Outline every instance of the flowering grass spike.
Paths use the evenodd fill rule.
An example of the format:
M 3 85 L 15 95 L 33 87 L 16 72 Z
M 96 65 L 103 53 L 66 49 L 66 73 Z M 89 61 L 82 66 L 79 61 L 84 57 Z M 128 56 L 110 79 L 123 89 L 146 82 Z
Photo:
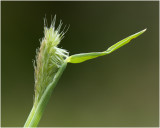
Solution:
M 40 48 L 37 53 L 36 60 L 35 73 L 35 104 L 37 105 L 38 102 L 43 94 L 44 91 L 49 84 L 50 83 L 52 83 L 54 77 L 60 67 L 61 67 L 65 60 L 68 56 L 69 55 L 67 51 L 63 49 L 57 47 L 64 35 L 64 31 L 60 33 L 60 29 L 62 25 L 62 23 L 61 22 L 57 29 L 55 29 L 55 17 L 54 19 L 50 27 L 51 28 L 44 27 L 44 37 L 42 40 Z

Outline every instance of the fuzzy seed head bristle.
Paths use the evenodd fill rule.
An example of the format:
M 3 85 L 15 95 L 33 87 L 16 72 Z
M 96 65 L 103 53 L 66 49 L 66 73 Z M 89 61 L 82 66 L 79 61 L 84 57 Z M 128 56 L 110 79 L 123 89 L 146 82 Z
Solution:
M 57 29 L 55 29 L 55 21 L 56 17 L 55 16 L 50 27 L 49 28 L 45 26 L 44 29 L 44 37 L 42 40 L 40 44 L 41 44 L 39 49 L 37 49 L 36 54 L 36 62 L 34 62 L 35 76 L 35 94 L 34 103 L 37 104 L 46 88 L 49 84 L 53 81 L 54 77 L 58 70 L 64 62 L 65 60 L 69 55 L 69 53 L 64 49 L 62 49 L 57 47 L 60 42 L 62 39 L 65 33 L 63 30 L 60 34 L 61 25 L 62 27 L 62 23 L 61 21 Z M 46 22 L 46 19 L 45 20 Z

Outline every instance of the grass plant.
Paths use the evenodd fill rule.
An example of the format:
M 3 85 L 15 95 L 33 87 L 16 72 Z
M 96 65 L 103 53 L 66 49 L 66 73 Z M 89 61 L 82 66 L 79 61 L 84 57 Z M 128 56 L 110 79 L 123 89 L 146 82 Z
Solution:
M 45 25 L 44 28 L 44 37 L 41 42 L 40 44 L 40 48 L 36 50 L 36 59 L 34 62 L 34 66 L 35 72 L 34 77 L 35 75 L 35 85 L 34 89 L 35 93 L 34 97 L 34 101 L 32 109 L 28 117 L 24 126 L 25 127 L 37 127 L 40 120 L 42 116 L 46 106 L 54 89 L 55 88 L 57 83 L 60 78 L 68 63 L 80 63 L 91 59 L 109 54 L 123 46 L 128 43 L 133 39 L 137 37 L 146 31 L 146 29 L 145 29 L 130 36 L 116 43 L 110 47 L 108 49 L 101 52 L 82 53 L 69 56 L 69 53 L 64 49 L 58 48 L 58 44 L 60 43 L 64 36 L 67 30 L 64 30 L 60 31 L 62 26 L 62 22 L 61 21 L 59 25 L 56 30 L 55 28 L 56 16 L 55 16 L 49 28 Z

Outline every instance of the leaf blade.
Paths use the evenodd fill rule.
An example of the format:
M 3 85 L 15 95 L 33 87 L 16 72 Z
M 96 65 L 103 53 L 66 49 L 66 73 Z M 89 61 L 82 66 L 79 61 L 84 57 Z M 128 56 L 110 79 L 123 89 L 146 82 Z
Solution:
M 88 60 L 99 57 L 104 55 L 109 54 L 123 46 L 128 43 L 133 39 L 139 36 L 147 30 L 145 29 L 132 35 L 127 37 L 127 38 L 124 39 L 116 43 L 107 49 L 106 51 L 102 52 L 97 52 L 85 53 L 75 54 L 67 58 L 67 62 L 72 63 L 80 63 L 85 61 Z

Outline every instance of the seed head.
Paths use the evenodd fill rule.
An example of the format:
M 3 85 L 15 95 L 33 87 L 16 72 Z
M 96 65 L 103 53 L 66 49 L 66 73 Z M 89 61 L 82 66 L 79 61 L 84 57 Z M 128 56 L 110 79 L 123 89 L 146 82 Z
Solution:
M 58 45 L 63 38 L 65 33 L 64 30 L 61 33 L 60 31 L 62 24 L 62 22 L 61 21 L 57 29 L 55 29 L 55 26 L 56 16 L 55 16 L 49 28 L 45 25 L 44 28 L 44 37 L 41 42 L 40 45 L 40 47 L 41 48 L 37 49 L 36 62 L 34 62 L 35 76 L 35 96 L 34 103 L 37 104 L 46 88 L 49 84 L 53 81 L 54 77 L 58 70 L 64 62 L 65 60 L 69 55 L 69 53 L 64 49 L 58 48 Z M 46 20 L 47 19 L 43 20 L 46 21 Z

